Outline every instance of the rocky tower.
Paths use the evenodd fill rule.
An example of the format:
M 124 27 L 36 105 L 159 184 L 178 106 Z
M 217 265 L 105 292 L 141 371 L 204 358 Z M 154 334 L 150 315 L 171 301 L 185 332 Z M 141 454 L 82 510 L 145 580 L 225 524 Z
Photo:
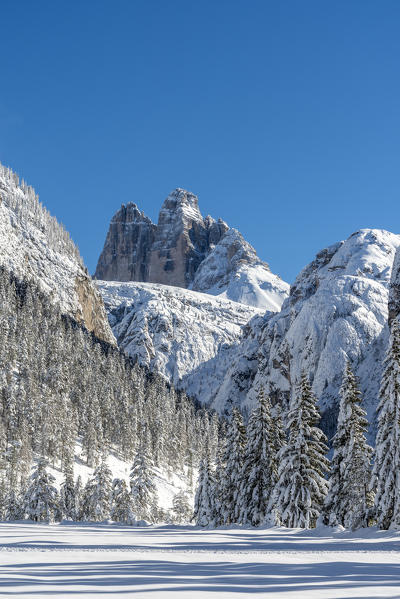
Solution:
M 217 222 L 210 217 L 203 218 L 198 207 L 198 199 L 193 193 L 177 188 L 167 197 L 161 209 L 157 225 L 153 224 L 150 219 L 133 204 L 122 205 L 111 221 L 104 248 L 99 259 L 95 274 L 96 279 L 161 283 L 185 288 L 189 286 L 198 267 L 212 247 L 217 244 L 229 227 L 221 220 Z
M 95 275 L 97 279 L 108 280 L 162 283 L 186 288 L 191 284 L 198 267 L 212 248 L 221 240 L 229 227 L 220 218 L 217 222 L 209 216 L 203 218 L 199 210 L 197 196 L 178 187 L 166 199 L 160 211 L 157 226 L 132 203 L 122 205 L 111 221 L 104 248 L 99 259 Z
M 260 260 L 251 245 L 246 242 L 237 230 L 229 228 L 224 221 L 202 216 L 199 209 L 197 196 L 178 187 L 168 196 L 163 205 L 156 225 L 133 204 L 123 205 L 112 219 L 104 247 L 97 265 L 95 276 L 98 280 L 126 282 L 130 281 L 161 284 L 188 289 L 226 298 L 240 303 L 271 311 L 278 311 L 289 292 L 289 285 L 271 272 L 267 264 Z
M 132 280 L 139 281 L 148 281 L 148 256 L 154 241 L 156 226 L 133 202 L 122 206 L 112 218 L 103 250 L 99 258 L 96 270 L 95 277 L 99 279 L 110 280 L 128 281 Z

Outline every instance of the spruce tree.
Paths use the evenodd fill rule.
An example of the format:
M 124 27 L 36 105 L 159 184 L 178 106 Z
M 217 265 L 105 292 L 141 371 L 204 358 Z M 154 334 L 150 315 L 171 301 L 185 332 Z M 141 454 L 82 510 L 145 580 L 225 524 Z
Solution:
M 47 461 L 42 457 L 38 463 L 36 468 L 31 477 L 31 482 L 26 492 L 25 501 L 25 509 L 27 517 L 35 521 L 43 521 L 52 522 L 58 510 L 59 497 L 57 490 L 53 485 L 55 479 L 51 474 L 47 472 Z
M 244 450 L 246 442 L 245 429 L 243 422 L 242 416 L 237 408 L 233 408 L 230 420 L 227 428 L 226 447 L 224 459 L 225 464 L 224 477 L 222 481 L 221 496 L 223 502 L 222 511 L 222 516 L 224 524 L 230 524 L 236 522 L 238 518 L 237 507 L 239 488 L 243 465 Z
M 101 462 L 95 470 L 92 477 L 85 486 L 83 494 L 82 507 L 82 515 L 84 520 L 100 522 L 106 520 L 110 517 L 111 499 L 112 473 L 107 465 L 104 455 Z
M 371 464 L 372 448 L 367 444 L 365 434 L 368 428 L 366 413 L 361 407 L 361 394 L 358 388 L 356 379 L 349 362 L 347 362 L 340 391 L 340 405 L 337 426 L 337 430 L 332 443 L 334 451 L 331 467 L 330 486 L 323 510 L 325 523 L 334 526 L 339 524 L 353 530 L 367 524 L 368 520 L 368 511 L 372 504 L 372 497 L 369 489 L 371 474 Z
M 328 490 L 328 484 L 324 477 L 330 467 L 326 455 L 328 449 L 326 445 L 326 438 L 322 431 L 317 427 L 320 417 L 315 397 L 312 393 L 307 376 L 303 373 L 298 391 L 293 395 L 288 415 L 288 443 L 281 450 L 278 456 L 279 465 L 276 492 L 276 504 L 282 524 L 287 527 L 293 527 L 310 528 L 315 526 Z
M 203 527 L 215 525 L 214 512 L 215 512 L 214 499 L 214 474 L 212 470 L 210 457 L 207 451 L 207 455 L 200 463 L 197 487 L 195 496 L 194 511 L 193 517 L 197 525 Z
M 187 493 L 182 490 L 174 495 L 173 502 L 173 506 L 172 510 L 174 515 L 174 519 L 176 523 L 181 524 L 190 522 L 192 515 L 192 511 L 190 507 Z
M 65 474 L 65 477 L 60 490 L 60 510 L 63 518 L 74 521 L 78 520 L 79 514 L 79 506 L 77 501 L 75 483 L 74 484 L 73 474 L 72 470 L 68 468 Z
M 113 482 L 112 497 L 111 519 L 117 522 L 128 524 L 133 524 L 135 520 L 133 509 L 133 505 L 132 496 L 124 479 L 116 479 Z
M 389 344 L 385 360 L 380 392 L 380 402 L 377 409 L 378 419 L 378 426 L 375 451 L 375 460 L 373 470 L 373 479 L 371 488 L 376 487 L 375 504 L 376 519 L 379 527 L 383 529 L 400 526 L 400 332 L 397 320 L 393 320 Z
M 154 475 L 152 462 L 147 451 L 144 443 L 142 443 L 137 452 L 130 474 L 130 483 L 133 508 L 133 512 L 138 520 L 146 520 L 151 522 L 156 518 L 157 504 L 157 500 L 156 487 L 154 481 Z
M 260 388 L 258 394 L 258 406 L 252 411 L 247 428 L 247 442 L 244 457 L 237 507 L 238 521 L 243 524 L 250 524 L 254 526 L 258 526 L 266 522 L 270 510 L 271 498 L 277 479 L 277 456 L 275 447 L 277 434 L 275 430 L 275 424 L 271 414 L 270 398 L 264 396 L 264 390 Z

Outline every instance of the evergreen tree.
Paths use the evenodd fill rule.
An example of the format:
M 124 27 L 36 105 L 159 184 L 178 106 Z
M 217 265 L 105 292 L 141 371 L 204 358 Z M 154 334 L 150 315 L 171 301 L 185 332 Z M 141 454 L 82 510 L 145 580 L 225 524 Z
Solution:
M 142 443 L 137 452 L 130 474 L 130 481 L 133 510 L 138 520 L 144 520 L 153 521 L 157 508 L 157 498 L 152 462 L 147 451 L 144 443 Z
M 279 467 L 278 472 L 278 480 L 276 488 L 276 503 L 282 525 L 289 527 L 311 528 L 315 526 L 328 490 L 328 485 L 324 477 L 329 468 L 329 463 L 326 457 L 328 449 L 326 445 L 326 437 L 317 426 L 320 418 L 316 403 L 316 399 L 312 393 L 307 376 L 303 373 L 301 380 L 298 393 L 293 395 L 288 416 L 288 443 L 281 450 L 278 456 Z
M 340 406 L 337 425 L 337 431 L 333 438 L 333 445 L 334 453 L 331 465 L 330 487 L 324 508 L 324 522 L 333 526 L 338 524 L 353 530 L 367 524 L 368 520 L 367 515 L 368 509 L 372 507 L 372 498 L 369 490 L 372 448 L 367 445 L 365 434 L 368 428 L 366 413 L 361 407 L 361 394 L 358 388 L 356 379 L 349 362 L 347 362 L 340 391 Z
M 186 494 L 183 490 L 174 495 L 173 502 L 173 506 L 172 510 L 174 515 L 174 521 L 180 524 L 183 523 L 188 523 L 192 518 L 192 511 L 189 504 L 187 492 Z
M 260 388 L 258 394 L 258 406 L 252 411 L 247 428 L 247 442 L 244 457 L 237 506 L 238 522 L 257 526 L 265 523 L 271 508 L 271 497 L 277 481 L 277 456 L 276 451 L 277 433 L 275 429 L 275 423 L 271 415 L 270 398 L 264 396 L 264 390 Z
M 95 470 L 93 475 L 84 488 L 82 504 L 82 515 L 85 520 L 100 522 L 106 520 L 110 517 L 111 499 L 112 473 L 107 465 L 104 455 L 101 463 Z
M 47 472 L 47 462 L 43 457 L 38 462 L 37 467 L 31 477 L 31 482 L 27 490 L 25 498 L 25 508 L 27 517 L 35 521 L 45 521 L 49 522 L 53 521 L 58 510 L 58 505 L 59 499 L 57 490 L 53 485 L 55 479 L 51 474 Z
M 202 460 L 200 464 L 197 488 L 195 498 L 193 519 L 194 518 L 197 525 L 203 527 L 215 525 L 214 514 L 215 511 L 213 495 L 214 491 L 214 478 L 209 455 L 207 452 L 207 457 Z
M 224 460 L 225 465 L 224 472 L 224 477 L 221 483 L 221 498 L 223 502 L 221 510 L 221 514 L 224 524 L 230 524 L 236 522 L 238 517 L 237 510 L 237 504 L 240 480 L 242 474 L 244 450 L 246 441 L 245 430 L 242 417 L 238 409 L 233 408 L 227 430 L 226 445 Z
M 128 524 L 133 524 L 135 520 L 133 509 L 132 495 L 129 491 L 125 480 L 119 479 L 115 479 L 113 482 L 112 497 L 111 519 L 117 522 Z
M 391 330 L 389 346 L 385 360 L 380 393 L 380 402 L 377 409 L 378 419 L 378 428 L 376 442 L 372 489 L 376 486 L 375 505 L 377 524 L 383 529 L 400 526 L 400 332 L 397 320 L 393 320 Z
M 68 469 L 65 474 L 64 480 L 61 486 L 60 495 L 60 510 L 63 518 L 74 521 L 78 520 L 79 516 L 79 506 L 77 500 L 76 493 L 76 489 L 73 477 L 73 473 L 72 470 Z

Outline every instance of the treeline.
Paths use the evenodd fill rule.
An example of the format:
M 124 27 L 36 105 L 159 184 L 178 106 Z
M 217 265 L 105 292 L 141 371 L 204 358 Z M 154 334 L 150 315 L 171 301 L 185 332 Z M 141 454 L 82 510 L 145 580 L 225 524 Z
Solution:
M 106 466 L 104 456 L 113 451 L 123 460 L 133 462 L 145 454 L 145 469 L 150 470 L 156 465 L 167 472 L 181 473 L 191 481 L 199 459 L 208 445 L 215 454 L 217 444 L 219 422 L 217 416 L 200 409 L 183 393 L 177 392 L 160 377 L 150 374 L 115 348 L 97 339 L 71 319 L 64 316 L 35 285 L 17 280 L 4 269 L 0 269 L 0 487 L 1 518 L 33 517 L 32 494 L 39 497 L 47 475 L 46 461 L 64 472 L 65 490 L 72 487 L 76 443 L 79 438 L 87 466 L 98 468 L 96 476 L 102 477 Z M 97 518 L 96 495 L 92 485 L 92 499 L 88 500 L 90 488 L 76 491 L 77 501 L 83 500 L 75 515 L 88 519 Z M 158 519 L 155 498 L 151 513 L 142 513 L 137 505 L 132 507 L 132 518 Z M 35 475 L 39 485 L 33 489 L 30 475 L 34 458 L 40 458 Z M 52 518 L 63 513 L 61 498 L 57 508 L 51 508 Z M 132 498 L 137 486 L 131 481 Z M 114 492 L 121 491 L 123 484 L 118 483 Z M 108 509 L 113 510 L 111 498 Z
M 385 362 L 377 414 L 378 429 L 375 452 L 366 442 L 368 424 L 366 413 L 361 406 L 361 396 L 350 362 L 346 366 L 340 391 L 340 406 L 336 433 L 332 439 L 333 457 L 329 462 L 327 440 L 319 427 L 320 415 L 307 376 L 303 375 L 293 395 L 284 427 L 278 405 L 273 407 L 261 388 L 258 395 L 258 405 L 252 413 L 246 428 L 238 410 L 233 409 L 225 436 L 219 445 L 216 461 L 208 451 L 201 463 L 195 502 L 195 520 L 199 526 L 217 526 L 235 523 L 257 526 L 269 524 L 307 528 L 315 527 L 318 521 L 331 526 L 341 525 L 352 530 L 375 524 L 384 529 L 400 526 L 400 336 L 398 323 L 394 320 Z

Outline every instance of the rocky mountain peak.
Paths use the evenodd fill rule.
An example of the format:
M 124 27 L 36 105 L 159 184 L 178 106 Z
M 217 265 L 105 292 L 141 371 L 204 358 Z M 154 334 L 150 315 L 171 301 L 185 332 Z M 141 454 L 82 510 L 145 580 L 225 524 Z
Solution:
M 191 289 L 215 295 L 225 295 L 228 299 L 270 310 L 279 310 L 282 302 L 288 293 L 289 286 L 270 272 L 268 265 L 260 260 L 251 245 L 246 242 L 238 231 L 232 229 L 221 219 L 215 220 L 211 216 L 203 217 L 200 211 L 197 196 L 183 188 L 176 188 L 168 196 L 162 205 L 156 226 L 133 202 L 122 207 L 112 218 L 104 247 L 98 263 L 95 275 L 97 279 L 124 282 L 131 281 L 155 283 Z
M 112 219 L 111 223 L 120 223 L 124 224 L 133 223 L 140 223 L 142 222 L 151 225 L 153 224 L 150 218 L 145 215 L 138 207 L 135 203 L 130 202 L 126 204 L 122 204 L 120 209 L 116 212 Z

